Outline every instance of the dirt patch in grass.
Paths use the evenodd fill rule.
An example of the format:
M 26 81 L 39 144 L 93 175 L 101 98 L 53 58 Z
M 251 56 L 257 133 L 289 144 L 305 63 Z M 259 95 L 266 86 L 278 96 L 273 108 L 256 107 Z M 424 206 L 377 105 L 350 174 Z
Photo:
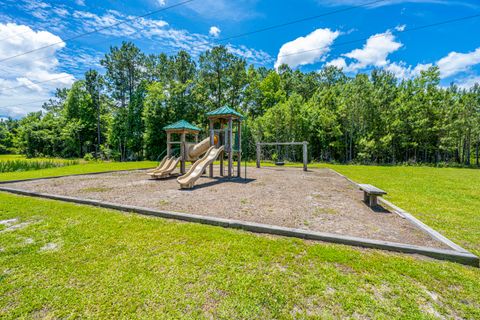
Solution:
M 5 232 L 9 232 L 25 228 L 26 227 L 32 223 L 30 222 L 22 222 L 20 223 L 12 224 L 7 227 L 7 228 L 0 230 L 0 233 Z
M 121 204 L 234 219 L 346 235 L 441 248 L 447 248 L 443 244 L 433 239 L 399 216 L 393 213 L 373 211 L 362 201 L 363 195 L 361 191 L 355 189 L 347 180 L 328 169 L 316 169 L 305 172 L 298 168 L 288 168 L 248 168 L 248 180 L 235 178 L 230 180 L 219 177 L 211 179 L 205 176 L 199 179 L 195 188 L 191 190 L 181 190 L 175 179 L 157 180 L 150 180 L 144 171 L 121 172 L 78 177 L 75 176 L 10 184 L 10 187 L 46 193 L 100 200 Z M 218 175 L 218 167 L 214 171 Z
M 58 250 L 59 246 L 57 243 L 55 243 L 51 242 L 46 244 L 40 248 L 40 251 L 54 251 Z
M 17 223 L 18 222 L 18 218 L 12 218 L 10 219 L 0 220 L 0 225 L 2 225 L 8 227 L 13 225 Z

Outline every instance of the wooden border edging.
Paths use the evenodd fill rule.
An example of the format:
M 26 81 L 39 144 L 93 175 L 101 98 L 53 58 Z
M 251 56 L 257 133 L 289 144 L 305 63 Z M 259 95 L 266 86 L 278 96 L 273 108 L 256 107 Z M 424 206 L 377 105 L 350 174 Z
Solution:
M 134 206 L 116 204 L 102 201 L 82 199 L 73 197 L 54 195 L 4 187 L 0 187 L 0 191 L 16 194 L 44 198 L 100 207 L 122 211 L 133 212 L 140 214 L 184 221 L 244 230 L 257 233 L 262 233 L 313 240 L 318 240 L 327 242 L 369 248 L 386 250 L 412 254 L 418 254 L 437 259 L 450 261 L 472 266 L 479 267 L 480 261 L 478 257 L 468 252 L 461 252 L 454 250 L 448 250 L 391 242 L 355 237 L 339 235 L 328 233 L 311 231 L 300 229 L 283 227 L 236 220 L 191 214 L 157 210 Z
M 406 219 L 416 227 L 436 240 L 441 242 L 456 251 L 471 254 L 469 251 L 463 248 L 424 223 L 422 222 L 411 214 L 390 202 L 382 197 L 379 197 L 379 202 L 380 202 L 391 209 L 397 214 L 402 217 Z M 359 184 L 340 173 L 330 168 L 328 169 L 345 179 L 359 189 Z
M 395 211 L 398 214 L 409 221 L 420 229 L 428 234 L 435 239 L 445 244 L 455 250 L 461 252 L 469 253 L 469 251 L 458 245 L 435 230 L 427 225 L 416 218 L 411 214 L 395 205 L 389 201 L 383 198 L 378 199 L 381 203 Z

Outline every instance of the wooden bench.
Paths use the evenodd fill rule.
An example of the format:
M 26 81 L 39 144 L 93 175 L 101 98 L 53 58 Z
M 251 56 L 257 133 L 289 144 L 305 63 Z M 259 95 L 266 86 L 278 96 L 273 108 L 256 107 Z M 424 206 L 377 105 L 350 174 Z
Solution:
M 359 188 L 363 191 L 364 191 L 364 201 L 371 207 L 377 206 L 378 204 L 377 197 L 380 196 L 387 194 L 386 192 L 372 185 L 368 184 L 359 184 Z

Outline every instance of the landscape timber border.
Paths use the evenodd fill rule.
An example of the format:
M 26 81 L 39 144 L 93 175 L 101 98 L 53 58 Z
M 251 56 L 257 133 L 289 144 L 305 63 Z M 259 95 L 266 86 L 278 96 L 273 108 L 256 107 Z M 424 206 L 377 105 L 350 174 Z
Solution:
M 382 197 L 379 197 L 379 202 L 383 205 L 390 209 L 395 213 L 407 220 L 414 225 L 419 229 L 433 238 L 439 241 L 448 246 L 454 250 L 459 252 L 470 253 L 470 252 L 460 246 L 444 236 L 437 231 L 427 225 L 416 218 L 411 214 L 395 205 Z M 355 187 L 360 189 L 359 184 L 350 179 L 334 170 L 329 168 L 333 172 L 342 177 L 352 184 Z
M 441 260 L 445 260 L 475 267 L 480 267 L 480 258 L 462 248 L 431 228 L 427 226 L 411 215 L 392 204 L 393 207 L 397 208 L 396 213 L 410 220 L 409 216 L 419 223 L 415 225 L 452 249 L 443 249 L 421 246 L 363 238 L 343 235 L 270 225 L 216 217 L 185 213 L 160 210 L 128 205 L 122 205 L 109 202 L 43 193 L 5 187 L 1 185 L 11 183 L 11 181 L 0 182 L 1 191 L 24 196 L 29 196 L 93 206 L 145 215 L 222 227 L 238 229 L 256 233 L 261 233 L 319 241 L 375 249 L 412 254 L 417 254 Z M 43 178 L 22 180 L 15 182 L 60 178 L 59 176 Z M 357 184 L 334 170 L 329 169 L 356 185 Z M 381 202 L 388 206 L 389 202 L 381 198 Z M 87 175 L 89 174 L 77 174 L 70 176 Z M 120 171 L 136 171 L 140 169 Z M 437 236 L 433 236 L 432 231 Z

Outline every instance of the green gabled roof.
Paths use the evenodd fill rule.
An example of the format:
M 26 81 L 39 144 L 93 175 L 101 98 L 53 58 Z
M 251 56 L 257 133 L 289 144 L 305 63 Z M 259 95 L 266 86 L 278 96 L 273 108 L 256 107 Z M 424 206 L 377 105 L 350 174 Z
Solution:
M 186 130 L 197 131 L 201 131 L 201 129 L 184 120 L 181 120 L 169 125 L 168 125 L 163 128 L 165 130 Z
M 207 115 L 207 117 L 218 116 L 227 116 L 229 115 L 237 117 L 241 119 L 244 119 L 244 116 L 238 112 L 231 108 L 227 106 L 225 106 L 209 112 L 205 115 Z

